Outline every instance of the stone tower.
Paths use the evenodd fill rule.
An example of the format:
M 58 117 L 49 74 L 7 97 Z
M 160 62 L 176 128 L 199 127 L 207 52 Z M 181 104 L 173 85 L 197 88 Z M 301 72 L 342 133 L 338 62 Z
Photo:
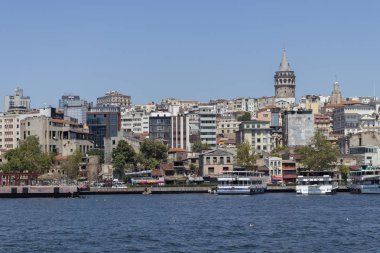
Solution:
M 278 71 L 275 72 L 275 77 L 274 75 L 275 83 L 275 96 L 276 104 L 280 101 L 282 101 L 282 103 L 288 103 L 288 106 L 294 104 L 295 102 L 295 88 L 296 84 L 295 80 L 296 76 L 292 70 L 288 61 L 285 49 L 283 51 L 282 58 Z
M 338 82 L 336 81 L 335 80 L 334 84 L 329 103 L 332 104 L 339 104 L 344 101 L 342 95 L 341 96 L 340 86 Z

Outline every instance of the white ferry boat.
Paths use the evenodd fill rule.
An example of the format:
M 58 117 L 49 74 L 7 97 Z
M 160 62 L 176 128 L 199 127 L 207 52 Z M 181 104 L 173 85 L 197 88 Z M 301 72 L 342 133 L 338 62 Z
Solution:
M 297 177 L 297 181 L 296 190 L 297 194 L 312 195 L 312 194 L 316 195 L 333 194 L 338 191 L 338 183 L 333 177 L 333 172 L 329 171 L 311 172 L 305 172 L 307 171 L 299 173 L 301 174 Z
M 233 194 L 248 195 L 258 193 L 264 193 L 267 187 L 266 184 L 266 179 L 263 174 L 264 173 L 249 171 L 232 171 L 230 172 L 224 172 L 218 176 L 217 180 L 218 182 L 217 189 L 216 193 L 222 195 L 235 195 Z
M 359 171 L 352 171 L 349 176 L 348 183 L 350 192 L 354 193 L 375 194 L 380 194 L 380 168 L 366 165 L 363 165 Z

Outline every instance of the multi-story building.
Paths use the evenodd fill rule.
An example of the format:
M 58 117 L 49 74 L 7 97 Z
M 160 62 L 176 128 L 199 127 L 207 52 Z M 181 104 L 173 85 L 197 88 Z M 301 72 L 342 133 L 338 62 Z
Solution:
M 253 115 L 255 114 L 255 109 L 256 99 L 252 98 L 237 98 L 232 100 L 233 104 L 233 111 L 238 112 L 250 112 L 252 116 Z
M 149 121 L 149 138 L 153 140 L 160 140 L 162 141 L 170 147 L 171 147 L 172 141 L 172 115 L 168 112 L 153 112 L 150 114 Z
M 372 166 L 379 166 L 380 164 L 380 150 L 379 146 L 358 146 L 354 147 L 351 147 L 350 150 L 350 154 L 353 155 L 358 155 L 362 157 L 362 160 L 364 164 Z
M 283 176 L 282 169 L 282 158 L 278 157 L 273 157 L 269 156 L 269 157 L 264 158 L 264 162 L 266 166 L 267 166 L 269 171 L 269 175 L 271 178 L 272 183 L 276 183 L 284 181 L 283 180 L 282 174 Z
M 39 140 L 40 145 L 43 152 L 59 154 L 63 156 L 68 156 L 73 154 L 76 150 L 80 150 L 83 154 L 95 147 L 91 139 L 88 130 L 83 128 L 83 125 L 76 123 L 60 119 L 54 119 L 43 116 L 35 116 L 23 119 L 20 123 L 21 140 L 25 140 L 28 136 L 37 136 Z
M 282 164 L 283 182 L 287 184 L 294 184 L 296 183 L 297 175 L 296 161 L 292 160 L 282 160 Z
M 189 118 L 190 143 L 194 143 L 197 140 L 199 140 L 199 119 L 198 108 L 197 110 L 193 110 L 188 112 L 187 115 Z
M 30 109 L 30 106 L 31 100 L 29 96 L 24 96 L 23 93 L 23 89 L 21 89 L 17 87 L 15 90 L 15 94 L 13 95 L 9 95 L 4 97 L 4 112 L 7 112 L 11 110 L 11 109 L 18 108 Z
M 44 115 L 45 117 L 56 118 L 62 118 L 62 115 L 56 113 L 55 108 L 44 108 L 37 110 L 32 110 L 26 111 L 22 113 L 6 113 L 0 114 L 0 149 L 6 151 L 12 149 L 17 148 L 19 144 L 19 140 L 21 139 L 20 122 L 24 119 L 29 117 L 38 116 Z
M 375 112 L 375 106 L 368 104 L 347 104 L 342 107 L 336 108 L 333 112 L 333 132 L 336 134 L 346 135 L 349 133 L 355 133 L 359 131 L 362 117 L 364 121 L 366 116 L 371 117 Z
M 243 122 L 239 125 L 239 129 L 236 133 L 236 143 L 241 144 L 247 142 L 251 144 L 253 149 L 257 152 L 271 152 L 271 150 L 275 148 L 273 139 L 272 138 L 272 130 L 270 127 L 270 121 L 263 121 L 254 120 L 250 121 Z
M 330 116 L 326 115 L 319 114 L 315 114 L 314 117 L 315 130 L 321 133 L 326 137 L 329 137 L 332 132 L 332 120 Z
M 0 149 L 7 150 L 13 149 L 17 147 L 19 143 L 20 135 L 20 118 L 18 114 L 1 114 L 0 117 Z
M 170 111 L 171 112 L 174 110 L 172 109 L 177 110 L 174 108 L 178 108 L 178 112 L 182 112 L 184 111 L 191 110 L 196 107 L 197 107 L 199 103 L 198 101 L 190 100 L 180 100 L 173 98 L 166 98 L 161 101 L 161 109 Z M 175 116 L 176 113 L 171 113 Z
M 217 176 L 221 173 L 227 171 L 233 171 L 233 166 L 234 162 L 233 158 L 233 154 L 229 152 L 217 149 L 215 150 L 209 151 L 201 154 L 199 157 L 199 167 L 201 174 L 201 176 L 206 176 L 215 177 Z
M 284 111 L 283 122 L 283 139 L 284 145 L 289 146 L 300 146 L 307 145 L 313 136 L 315 127 L 314 122 L 314 116 L 311 110 L 299 110 L 297 111 Z
M 176 116 L 172 116 L 171 125 L 172 123 L 172 132 L 171 137 L 172 135 L 171 144 L 171 148 L 179 148 L 185 150 L 190 151 L 191 147 L 190 142 L 190 130 L 189 117 L 185 114 L 180 114 Z
M 199 106 L 199 134 L 200 140 L 204 143 L 208 144 L 209 146 L 214 147 L 216 146 L 216 136 L 217 130 L 216 115 L 216 111 L 214 106 Z
M 239 129 L 239 125 L 241 122 L 234 119 L 226 118 L 221 118 L 217 124 L 217 134 L 218 136 L 222 136 L 226 138 L 233 139 L 235 140 L 236 138 L 236 133 Z
M 271 107 L 275 106 L 276 97 L 275 96 L 269 97 L 264 96 L 256 99 L 256 103 L 255 107 L 257 111 L 258 110 L 262 109 L 266 107 Z
M 307 95 L 303 97 L 302 97 L 300 102 L 299 107 L 305 110 L 312 110 L 312 113 L 315 114 L 319 114 L 320 112 L 320 107 L 323 106 L 323 105 L 320 100 L 320 96 L 312 95 Z
M 104 148 L 104 138 L 116 137 L 118 132 L 120 129 L 121 122 L 120 115 L 120 107 L 112 107 L 114 106 L 109 107 L 103 106 L 105 107 L 94 107 L 90 109 L 87 113 L 87 123 L 89 131 L 92 136 L 96 148 Z
M 138 134 L 145 133 L 149 133 L 149 115 L 150 113 L 145 110 L 141 107 L 139 106 L 135 106 L 129 110 L 124 110 L 121 114 L 121 129 L 123 130 L 132 132 Z
M 100 107 L 107 106 L 105 107 L 114 106 L 122 108 L 128 108 L 131 104 L 131 96 L 126 95 L 122 94 L 117 91 L 111 91 L 104 94 L 106 95 L 98 98 L 97 99 L 97 107 Z
M 64 110 L 64 115 L 68 117 L 70 117 L 76 119 L 79 124 L 86 124 L 86 114 L 88 110 L 89 106 L 89 104 L 87 101 L 83 100 L 80 99 L 80 96 L 76 95 L 63 95 L 59 101 L 59 108 Z

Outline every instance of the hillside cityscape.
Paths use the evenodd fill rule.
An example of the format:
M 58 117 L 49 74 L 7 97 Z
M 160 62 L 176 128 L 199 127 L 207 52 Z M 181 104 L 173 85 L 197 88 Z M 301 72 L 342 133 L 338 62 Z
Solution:
M 18 185 L 29 184 L 42 178 L 54 181 L 65 179 L 79 180 L 91 184 L 117 179 L 124 180 L 127 175 L 143 175 L 148 171 L 149 177 L 160 178 L 170 185 L 196 178 L 200 180 L 216 178 L 220 173 L 249 167 L 237 157 L 238 147 L 245 143 L 249 144 L 248 154 L 255 154 L 250 169 L 262 172 L 269 177 L 269 183 L 292 184 L 296 183 L 297 169 L 304 167 L 300 161 L 301 156 L 295 152 L 297 147 L 308 146 L 316 132 L 321 133 L 325 139 L 340 150 L 334 165 L 336 169 L 341 165 L 353 170 L 363 164 L 375 166 L 380 165 L 379 136 L 380 122 L 379 118 L 380 104 L 374 96 L 343 98 L 339 81 L 332 82 L 330 95 L 315 95 L 303 94 L 300 101 L 296 101 L 296 72 L 291 67 L 284 48 L 278 69 L 274 73 L 274 96 L 250 97 L 241 97 L 230 99 L 215 99 L 205 102 L 165 98 L 159 103 L 133 104 L 132 96 L 116 91 L 110 91 L 97 98 L 96 102 L 82 100 L 80 94 L 65 94 L 57 101 L 58 107 L 31 108 L 31 98 L 24 93 L 22 87 L 15 88 L 15 93 L 4 97 L 4 111 L 0 116 L 0 149 L 2 169 L 1 185 Z M 30 136 L 36 136 L 42 153 L 52 154 L 52 161 L 47 166 L 33 169 L 20 164 L 8 163 L 6 154 L 12 150 L 18 149 Z M 161 157 L 150 156 L 149 152 L 158 152 L 144 145 L 152 145 L 158 142 L 165 148 Z M 121 142 L 133 149 L 130 157 L 119 150 Z M 140 152 L 143 145 L 148 150 L 145 159 L 134 159 Z M 80 157 L 75 165 L 69 165 L 74 156 Z M 25 173 L 16 175 L 12 172 Z M 154 141 L 149 144 L 147 140 Z

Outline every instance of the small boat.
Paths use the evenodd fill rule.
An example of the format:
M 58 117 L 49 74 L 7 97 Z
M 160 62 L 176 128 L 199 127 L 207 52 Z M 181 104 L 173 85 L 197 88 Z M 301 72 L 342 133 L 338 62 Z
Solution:
M 303 171 L 299 173 L 296 181 L 297 185 L 296 186 L 296 193 L 306 195 L 318 195 L 333 194 L 338 191 L 338 182 L 334 178 L 334 171 Z
M 218 176 L 217 180 L 218 184 L 217 186 L 216 193 L 220 195 L 249 195 L 257 193 L 264 193 L 267 187 L 265 182 L 265 178 L 262 173 L 251 171 L 231 171 L 229 172 L 224 172 Z
M 351 193 L 376 194 L 380 194 L 380 168 L 378 167 L 371 166 L 367 165 L 363 165 L 360 170 L 350 172 L 348 180 L 348 187 Z

